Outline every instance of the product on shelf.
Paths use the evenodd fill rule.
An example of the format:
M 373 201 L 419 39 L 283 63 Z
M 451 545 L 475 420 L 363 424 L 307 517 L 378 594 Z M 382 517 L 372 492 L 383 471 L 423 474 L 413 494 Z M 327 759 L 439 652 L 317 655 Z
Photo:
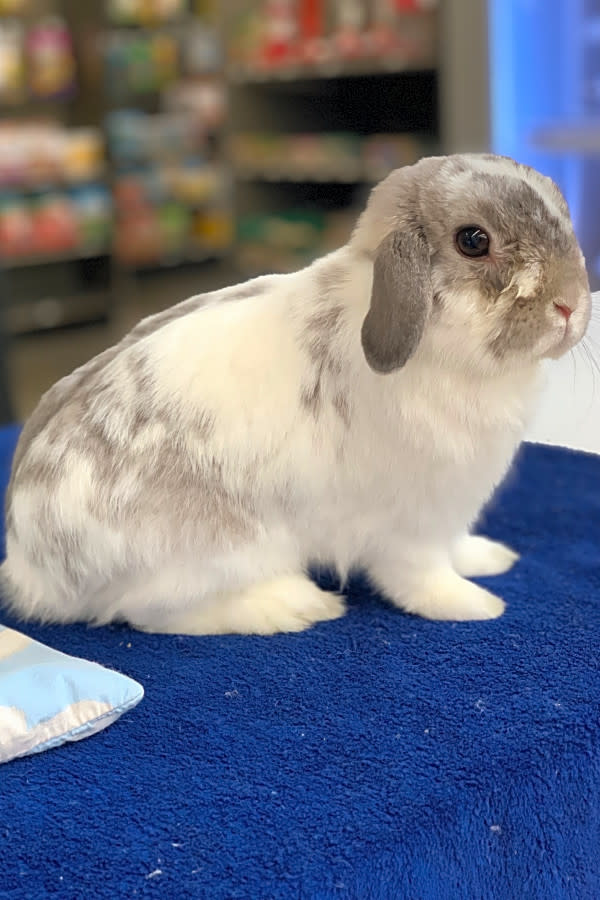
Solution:
M 123 110 L 112 113 L 107 117 L 106 124 L 109 147 L 112 158 L 119 164 L 124 164 L 151 159 L 169 158 L 191 152 L 192 146 L 189 125 L 182 116 L 171 114 L 159 114 L 155 116 L 136 110 Z
M 131 214 L 126 218 L 116 223 L 114 249 L 117 258 L 123 265 L 140 266 L 156 264 L 161 260 L 163 249 L 163 238 L 159 220 L 153 208 L 139 210 Z
M 104 168 L 105 162 L 103 138 L 99 130 L 94 128 L 74 128 L 64 131 L 62 145 L 62 166 L 65 179 L 72 181 L 82 181 L 89 180 L 100 175 Z
M 53 255 L 73 250 L 79 246 L 80 242 L 78 225 L 74 207 L 67 196 L 60 192 L 50 191 L 40 195 L 32 203 L 31 209 L 32 221 L 32 253 L 38 253 L 42 255 Z
M 203 24 L 194 22 L 184 33 L 182 43 L 182 61 L 185 74 L 189 76 L 194 76 L 214 72 L 222 66 L 222 50 L 221 43 L 215 30 Z
M 368 54 L 367 16 L 368 12 L 367 4 L 359 0 L 335 0 L 335 18 L 336 22 L 333 34 L 333 55 L 337 58 L 344 60 L 360 59 Z
M 214 133 L 223 127 L 226 113 L 226 90 L 223 81 L 214 79 L 204 79 L 200 81 L 185 81 L 177 83 L 163 92 L 164 104 L 166 111 L 184 115 L 192 132 L 196 136 L 196 140 L 200 140 L 207 134 Z
M 160 225 L 161 239 L 161 256 L 167 259 L 183 252 L 185 248 L 190 229 L 191 216 L 189 208 L 176 202 L 168 202 L 158 208 L 158 217 Z
M 196 16 L 206 21 L 216 21 L 218 17 L 220 4 L 220 0 L 191 0 L 191 12 Z
M 300 62 L 307 65 L 317 64 L 326 60 L 328 52 L 327 42 L 324 38 L 326 14 L 325 4 L 320 0 L 300 0 L 298 12 Z
M 220 168 L 198 161 L 188 160 L 176 166 L 157 167 L 119 176 L 115 185 L 116 229 L 115 251 L 120 261 L 128 265 L 139 266 L 167 263 L 176 259 L 180 261 L 222 251 L 231 241 L 232 224 L 228 201 L 226 177 Z
M 35 123 L 24 124 L 7 121 L 0 124 L 0 184 L 4 186 L 28 186 L 57 180 L 61 173 L 61 145 L 59 129 L 55 126 Z
M 398 32 L 396 20 L 397 11 L 413 12 L 413 9 L 406 9 L 387 0 L 374 0 L 372 19 L 368 37 L 371 51 L 375 56 L 381 56 L 385 57 L 394 53 L 397 49 Z M 407 1 L 413 6 L 413 0 Z
M 45 257 L 82 254 L 91 246 L 106 248 L 111 226 L 110 193 L 107 186 L 97 181 L 102 175 L 104 166 L 102 135 L 95 129 L 68 129 L 52 122 L 6 122 L 0 124 L 0 235 L 0 255 L 6 260 L 40 256 Z
M 116 24 L 129 25 L 154 25 L 173 21 L 180 17 L 185 7 L 185 0 L 109 0 L 108 7 L 108 18 Z
M 177 40 L 172 34 L 162 33 L 137 34 L 119 33 L 110 35 L 106 43 L 105 51 L 106 69 L 106 87 L 109 97 L 115 100 L 159 91 L 177 79 L 179 66 L 179 49 Z
M 26 46 L 29 88 L 32 96 L 42 99 L 51 99 L 63 97 L 71 93 L 75 86 L 75 62 L 73 46 L 69 29 L 66 23 L 60 17 L 50 17 L 35 24 L 27 33 Z
M 342 245 L 348 240 L 356 218 L 356 210 L 345 210 L 328 213 L 295 209 L 276 214 L 257 214 L 243 217 L 238 224 L 238 256 L 241 266 L 253 272 L 270 271 L 291 271 L 307 264 L 319 255 Z
M 234 227 L 231 212 L 226 208 L 218 208 L 213 209 L 199 210 L 192 212 L 190 236 L 191 253 L 206 253 L 208 248 L 217 252 L 225 251 L 231 245 L 234 235 Z
M 263 61 L 268 65 L 274 65 L 287 62 L 293 56 L 298 32 L 298 24 L 296 16 L 296 5 L 295 0 L 265 0 L 263 7 L 264 24 L 263 41 L 261 50 Z
M 228 57 L 231 66 L 261 74 L 274 74 L 313 68 L 322 68 L 324 75 L 357 63 L 370 61 L 375 68 L 431 65 L 435 57 L 435 21 L 431 14 L 439 0 L 263 0 L 257 3 L 252 0 L 237 3 L 234 12 L 230 14 Z
M 231 216 L 224 211 L 200 213 L 178 204 L 169 203 L 162 206 L 144 206 L 117 220 L 114 247 L 116 256 L 121 263 L 128 266 L 141 267 L 189 261 L 220 254 L 228 247 L 231 241 L 232 229 Z
M 383 134 L 373 135 L 365 138 L 362 145 L 362 159 L 365 176 L 368 181 L 377 182 L 386 176 L 394 169 L 413 164 L 421 157 L 429 154 L 431 147 L 429 141 L 419 136 L 404 134 Z
M 271 134 L 267 133 L 247 134 L 241 133 L 231 139 L 231 155 L 240 175 L 255 176 L 270 180 L 361 181 L 376 181 L 388 174 L 392 169 L 415 162 L 420 156 L 424 155 L 428 145 L 420 136 L 387 134 L 362 137 L 351 133 L 291 134 Z
M 112 227 L 111 201 L 108 189 L 102 185 L 89 185 L 68 192 L 54 189 L 42 190 L 26 196 L 10 193 L 0 194 L 0 257 L 8 262 L 26 258 L 53 258 L 71 254 L 75 257 L 89 252 L 106 250 Z
M 66 98 L 74 91 L 76 82 L 76 70 L 74 52 L 70 31 L 65 21 L 57 16 L 48 16 L 31 24 L 26 28 L 22 22 L 8 20 L 0 22 L 0 103 L 22 105 L 29 97 L 38 100 L 54 100 Z
M 112 112 L 106 118 L 105 126 L 114 175 L 115 236 L 113 249 L 118 260 L 126 266 L 137 267 L 175 264 L 220 253 L 232 243 L 231 178 L 219 156 L 219 137 L 226 115 L 226 86 L 222 77 L 222 47 L 215 26 L 220 10 L 216 0 L 186 0 L 180 3 L 167 0 L 111 0 L 110 18 L 113 23 L 163 27 L 109 33 L 105 47 L 105 77 Z M 159 112 L 145 112 L 137 108 L 136 95 L 155 93 Z
M 19 256 L 26 254 L 30 251 L 32 244 L 32 221 L 31 216 L 21 197 L 12 195 L 0 195 L 0 253 L 3 258 Z
M 87 248 L 108 246 L 112 229 L 112 199 L 111 194 L 107 186 L 102 184 L 89 184 L 71 189 L 70 198 L 78 227 L 78 243 Z
M 435 9 L 438 5 L 439 0 L 393 0 L 393 4 L 398 11 L 403 12 L 416 12 L 429 11 Z
M 294 179 L 313 178 L 317 180 L 356 180 L 361 175 L 360 148 L 360 138 L 349 133 L 283 135 L 261 133 L 257 134 L 240 134 L 233 137 L 231 143 L 232 157 L 241 174 L 258 174 L 267 179 L 290 178 Z
M 171 104 L 167 103 L 167 112 L 151 115 L 135 110 L 123 110 L 112 113 L 106 118 L 106 127 L 110 152 L 114 161 L 121 166 L 140 161 L 178 159 L 207 151 L 207 137 L 214 131 L 221 120 L 222 112 L 210 109 L 198 108 L 193 112 L 185 107 L 183 95 L 178 94 L 179 102 L 173 102 L 173 111 L 169 108 Z
M 61 181 L 73 182 L 97 179 L 101 175 L 104 165 L 104 148 L 101 133 L 96 129 L 69 129 L 52 122 L 30 122 L 26 123 L 7 121 L 0 123 L 0 186 L 15 186 L 28 187 Z
M 0 0 L 0 15 L 17 15 L 25 13 L 30 8 L 30 0 Z
M 191 206 L 213 202 L 218 199 L 223 200 L 227 189 L 228 181 L 224 172 L 219 166 L 205 163 L 203 161 L 190 159 L 185 161 L 178 165 L 166 167 L 160 172 L 164 191 L 167 195 L 171 196 L 180 203 Z
M 8 104 L 17 104 L 23 100 L 25 91 L 25 73 L 24 60 L 23 29 L 19 23 L 11 22 L 2 22 L 0 26 L 0 102 Z
M 277 259 L 281 268 L 297 267 L 303 264 L 311 258 L 320 242 L 325 226 L 325 216 L 320 212 L 291 211 L 283 214 L 258 214 L 244 217 L 240 222 L 238 228 L 238 238 L 240 246 L 240 258 L 243 264 L 259 268 L 270 265 Z

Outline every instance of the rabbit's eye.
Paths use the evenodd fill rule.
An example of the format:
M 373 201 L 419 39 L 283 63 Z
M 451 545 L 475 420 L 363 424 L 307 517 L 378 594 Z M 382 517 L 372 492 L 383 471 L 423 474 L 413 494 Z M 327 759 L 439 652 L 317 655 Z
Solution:
M 455 240 L 457 248 L 462 255 L 471 258 L 479 258 L 488 255 L 490 240 L 488 234 L 481 228 L 475 225 L 471 225 L 460 229 L 456 234 Z

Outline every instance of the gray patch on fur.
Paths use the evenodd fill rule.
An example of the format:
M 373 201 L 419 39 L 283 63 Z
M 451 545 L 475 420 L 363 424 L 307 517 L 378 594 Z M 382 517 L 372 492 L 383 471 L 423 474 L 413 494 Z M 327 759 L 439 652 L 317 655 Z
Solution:
M 339 394 L 338 381 L 343 369 L 343 362 L 339 347 L 340 330 L 343 326 L 344 308 L 336 298 L 348 277 L 347 265 L 330 263 L 316 272 L 318 303 L 308 314 L 301 325 L 299 333 L 299 343 L 308 356 L 311 366 L 300 393 L 300 404 L 302 408 L 317 419 L 324 403 L 335 403 L 335 397 Z
M 95 381 L 95 376 L 109 365 L 119 354 L 170 323 L 196 311 L 209 303 L 244 299 L 258 295 L 270 289 L 274 279 L 270 276 L 264 276 L 253 280 L 189 298 L 174 306 L 141 321 L 115 345 L 107 349 L 58 382 L 43 395 L 37 407 L 27 421 L 22 432 L 13 458 L 11 479 L 7 491 L 5 505 L 7 520 L 11 521 L 10 508 L 15 476 L 18 471 L 24 455 L 35 438 L 45 430 L 51 421 L 76 393 L 82 393 L 84 407 L 93 394 L 98 392 L 98 385 Z M 147 372 L 138 364 L 139 360 L 133 353 L 128 359 L 132 370 L 141 369 L 135 374 L 137 390 L 141 397 L 147 395 L 150 381 Z M 146 413 L 138 409 L 136 413 L 138 426 Z M 78 425 L 75 419 L 73 426 Z
M 133 417 L 126 435 L 117 441 L 110 434 L 111 412 L 103 419 L 86 406 L 82 397 L 76 397 L 62 408 L 50 425 L 54 433 L 47 436 L 55 447 L 46 454 L 25 454 L 18 476 L 19 487 L 43 487 L 44 498 L 40 514 L 45 540 L 33 562 L 42 568 L 55 559 L 76 590 L 86 576 L 86 560 L 93 549 L 85 545 L 86 537 L 61 517 L 57 520 L 54 512 L 53 491 L 69 474 L 73 464 L 82 459 L 91 467 L 88 512 L 94 520 L 119 532 L 135 534 L 154 521 L 161 520 L 167 534 L 178 537 L 191 531 L 198 541 L 215 542 L 226 537 L 230 541 L 238 540 L 252 532 L 252 486 L 256 481 L 256 473 L 248 473 L 248 496 L 238 497 L 229 491 L 222 462 L 203 451 L 203 446 L 213 432 L 216 421 L 211 413 L 199 412 L 193 424 L 191 434 L 198 444 L 198 452 L 190 457 L 190 449 L 179 437 L 177 420 L 165 421 L 164 435 L 141 449 L 135 449 L 134 439 L 145 424 L 156 424 L 156 415 L 149 417 L 141 406 Z M 125 494 L 120 485 L 124 478 L 128 486 Z
M 335 388 L 335 382 L 329 384 L 324 376 L 323 370 L 319 370 L 314 381 L 303 387 L 300 396 L 300 404 L 303 409 L 317 419 L 325 402 L 331 402 L 335 411 L 345 426 L 349 429 L 351 422 L 351 409 L 347 393 L 340 388 Z
M 341 323 L 343 308 L 338 305 L 329 305 L 322 303 L 306 320 L 301 336 L 301 340 L 306 349 L 310 359 L 319 369 L 323 369 L 333 374 L 339 374 L 342 365 L 340 359 L 336 355 L 333 349 L 335 334 Z
M 349 428 L 351 423 L 351 410 L 348 395 L 344 392 L 340 390 L 334 394 L 333 401 L 333 405 L 336 412 L 346 427 Z
M 320 370 L 316 378 L 311 385 L 304 387 L 301 392 L 300 399 L 301 406 L 316 418 L 319 414 L 322 397 L 322 373 Z
M 473 188 L 473 197 L 478 208 L 488 222 L 497 232 L 503 243 L 513 246 L 518 250 L 520 246 L 540 246 L 557 253 L 565 252 L 572 246 L 573 238 L 571 231 L 566 227 L 564 222 L 554 215 L 542 197 L 528 183 L 500 174 L 494 176 L 476 172 L 471 177 Z
M 219 534 L 240 535 L 249 531 L 252 503 L 229 495 L 219 461 L 205 458 L 202 449 L 215 430 L 214 414 L 200 409 L 189 432 L 198 445 L 198 457 L 190 461 L 176 437 L 178 429 L 177 404 L 161 409 L 154 390 L 154 373 L 140 342 L 172 321 L 194 312 L 211 301 L 244 299 L 268 290 L 272 279 L 266 278 L 190 299 L 141 322 L 120 341 L 57 383 L 46 393 L 25 425 L 13 461 L 12 474 L 6 499 L 7 525 L 13 530 L 12 499 L 15 487 L 42 487 L 46 497 L 40 512 L 46 539 L 42 553 L 56 558 L 75 586 L 81 576 L 82 537 L 65 523 L 57 524 L 53 511 L 53 491 L 77 460 L 85 460 L 92 468 L 93 490 L 89 513 L 98 521 L 119 528 L 137 527 L 155 515 L 174 519 L 169 527 L 175 535 L 191 516 L 198 531 L 215 540 Z M 165 437 L 144 449 L 135 449 L 135 440 L 148 426 L 163 425 Z M 118 500 L 118 481 L 131 477 L 134 485 L 125 503 Z M 111 368 L 118 358 L 123 361 L 117 374 Z M 42 567 L 49 560 L 32 560 Z
M 413 354 L 421 338 L 433 301 L 433 295 L 430 277 L 429 248 L 422 234 L 394 232 L 382 242 L 375 260 L 370 308 L 361 328 L 361 340 L 366 359 L 371 368 L 380 373 L 387 373 L 402 367 Z
M 243 498 L 237 497 L 228 489 L 222 463 L 209 457 L 201 457 L 198 463 L 188 458 L 176 439 L 169 438 L 155 448 L 153 453 L 128 465 L 128 476 L 132 469 L 137 488 L 122 506 L 116 507 L 114 503 L 114 485 L 120 472 L 114 471 L 112 479 L 102 486 L 99 499 L 104 515 L 107 510 L 112 524 L 123 522 L 137 523 L 138 527 L 156 518 L 168 521 L 168 530 L 175 529 L 174 534 L 181 534 L 193 528 L 198 540 L 214 543 L 226 537 L 229 541 L 248 536 L 251 531 L 251 514 L 253 506 L 250 493 Z
M 323 403 L 331 401 L 337 391 L 336 384 L 343 368 L 343 361 L 337 348 L 340 329 L 343 323 L 344 308 L 336 299 L 336 295 L 343 287 L 348 275 L 347 265 L 331 263 L 317 272 L 317 288 L 319 300 L 316 306 L 307 316 L 302 324 L 299 337 L 301 347 L 305 350 L 312 365 L 312 369 L 303 386 L 300 396 L 301 407 L 317 419 Z

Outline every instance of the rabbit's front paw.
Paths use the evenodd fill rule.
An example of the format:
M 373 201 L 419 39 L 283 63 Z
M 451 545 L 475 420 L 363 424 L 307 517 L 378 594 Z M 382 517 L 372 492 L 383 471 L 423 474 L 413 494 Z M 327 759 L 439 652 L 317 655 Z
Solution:
M 502 599 L 456 574 L 453 570 L 444 571 L 427 577 L 420 587 L 416 588 L 403 598 L 399 605 L 406 611 L 428 619 L 452 621 L 485 620 L 499 617 L 506 607 Z
M 205 599 L 199 608 L 166 617 L 164 613 L 141 622 L 133 622 L 134 627 L 151 632 L 196 635 L 211 635 L 237 633 L 267 635 L 283 632 L 298 632 L 309 628 L 313 625 L 341 617 L 346 611 L 343 597 L 323 590 L 303 575 L 285 575 L 251 585 L 238 593 L 226 594 Z
M 346 610 L 343 597 L 321 589 L 306 577 L 299 575 L 291 575 L 279 577 L 253 586 L 240 595 L 233 607 L 232 614 L 233 630 L 239 630 L 243 633 L 272 634 L 280 632 L 293 632 L 302 631 L 318 623 L 335 619 L 343 616 Z
M 456 572 L 463 577 L 476 577 L 497 575 L 507 571 L 519 560 L 519 554 L 502 543 L 496 542 L 481 536 L 466 535 L 457 542 L 452 549 L 452 561 Z

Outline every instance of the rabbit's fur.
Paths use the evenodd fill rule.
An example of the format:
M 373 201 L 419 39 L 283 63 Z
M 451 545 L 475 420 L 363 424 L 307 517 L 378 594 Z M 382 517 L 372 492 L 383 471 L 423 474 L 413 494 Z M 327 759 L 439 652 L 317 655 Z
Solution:
M 335 564 L 343 580 L 352 567 L 362 567 L 389 601 L 410 612 L 437 619 L 486 619 L 501 614 L 503 602 L 465 577 L 503 572 L 517 557 L 510 549 L 467 533 L 508 469 L 534 404 L 541 360 L 564 353 L 584 335 L 592 305 L 584 263 L 562 194 L 549 179 L 506 158 L 480 154 L 427 159 L 393 173 L 375 189 L 348 245 L 296 273 L 264 277 L 187 301 L 141 323 L 122 341 L 56 384 L 43 398 L 25 427 L 16 452 L 7 501 L 7 559 L 2 568 L 7 597 L 16 614 L 48 620 L 104 623 L 122 618 L 146 630 L 200 634 L 230 632 L 265 633 L 299 629 L 344 613 L 342 598 L 320 590 L 305 576 L 310 563 Z M 489 256 L 481 260 L 462 257 L 455 244 L 456 231 L 475 223 L 490 234 Z M 573 311 L 568 323 L 556 303 Z

